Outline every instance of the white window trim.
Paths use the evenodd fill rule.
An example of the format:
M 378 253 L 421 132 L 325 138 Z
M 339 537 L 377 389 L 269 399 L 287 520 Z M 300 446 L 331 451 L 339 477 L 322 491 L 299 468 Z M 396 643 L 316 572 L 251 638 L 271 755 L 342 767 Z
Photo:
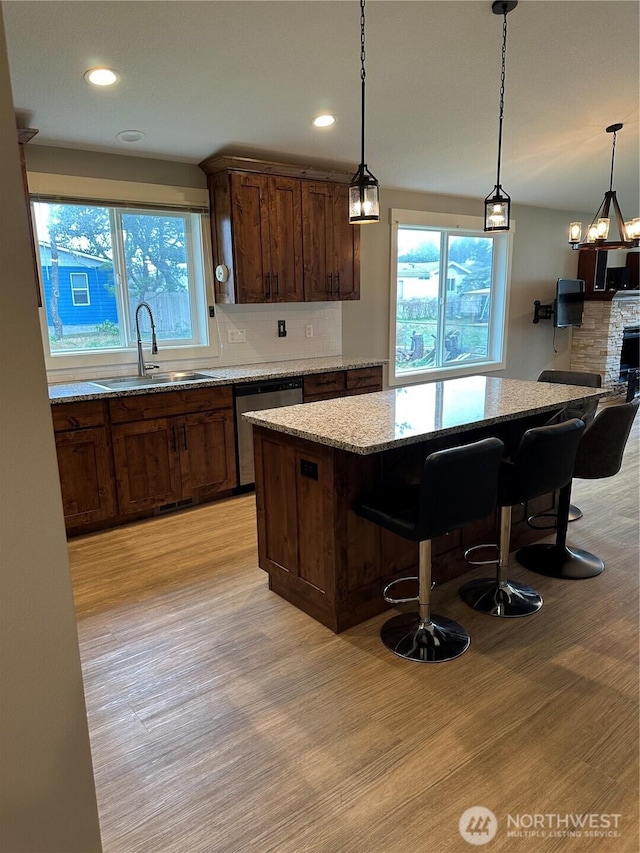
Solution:
M 152 207 L 172 206 L 202 210 L 200 234 L 194 234 L 197 247 L 201 248 L 203 259 L 202 280 L 199 285 L 203 290 L 205 301 L 212 305 L 215 301 L 212 268 L 213 270 L 210 218 L 208 212 L 208 190 L 200 188 L 141 183 L 36 172 L 27 172 L 27 178 L 30 194 L 71 201 L 75 198 L 94 201 L 98 204 L 127 204 Z M 98 353 L 64 354 L 51 355 L 48 347 L 43 347 L 46 369 L 50 379 L 55 379 L 56 370 L 66 375 L 70 369 L 96 368 L 102 373 L 111 366 L 119 374 L 122 368 L 132 364 L 131 349 Z M 220 353 L 216 322 L 205 313 L 201 320 L 205 343 L 189 347 L 173 347 L 166 344 L 160 346 L 154 361 L 167 370 L 183 361 L 218 357 Z M 41 332 L 45 341 L 48 335 L 46 307 L 39 308 Z
M 463 362 L 459 365 L 438 369 L 424 367 L 408 373 L 395 374 L 396 346 L 397 278 L 397 225 L 412 225 L 445 229 L 477 232 L 478 236 L 484 235 L 484 219 L 481 217 L 414 210 L 390 209 L 391 248 L 390 257 L 389 364 L 388 385 L 394 387 L 493 372 L 504 370 L 506 366 L 507 343 L 513 240 L 515 221 L 511 220 L 510 232 L 503 232 L 505 247 L 494 260 L 494 282 L 499 275 L 505 286 L 499 296 L 504 305 L 501 318 L 493 312 L 490 336 L 501 336 L 502 343 L 501 358 L 490 358 L 484 362 L 470 364 Z

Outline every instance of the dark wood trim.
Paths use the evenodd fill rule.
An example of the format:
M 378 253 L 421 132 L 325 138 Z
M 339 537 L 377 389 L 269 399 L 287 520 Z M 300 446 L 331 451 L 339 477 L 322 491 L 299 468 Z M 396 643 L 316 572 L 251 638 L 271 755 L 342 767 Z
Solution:
M 288 163 L 224 154 L 215 154 L 197 164 L 209 176 L 222 171 L 239 171 L 277 175 L 302 179 L 326 181 L 337 183 L 350 183 L 353 172 L 330 166 Z

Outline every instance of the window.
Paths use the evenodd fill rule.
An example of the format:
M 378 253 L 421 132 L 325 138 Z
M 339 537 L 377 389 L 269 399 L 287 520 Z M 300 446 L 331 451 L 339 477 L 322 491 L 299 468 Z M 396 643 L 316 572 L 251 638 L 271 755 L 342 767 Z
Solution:
M 482 217 L 463 217 L 414 211 L 392 210 L 391 333 L 390 380 L 393 384 L 471 374 L 504 367 L 511 233 L 484 234 Z
M 125 352 L 136 346 L 135 309 L 141 301 L 147 302 L 153 310 L 158 342 L 169 349 L 206 345 L 207 341 L 202 239 L 202 215 L 194 212 L 134 207 L 123 208 L 71 202 L 65 203 L 35 200 L 33 206 L 41 272 L 46 320 L 46 336 L 50 357 Z M 149 315 L 145 312 L 139 317 L 143 341 L 150 338 Z
M 72 301 L 74 306 L 82 305 L 86 306 L 90 305 L 89 281 L 87 273 L 78 273 L 70 272 L 70 282 Z

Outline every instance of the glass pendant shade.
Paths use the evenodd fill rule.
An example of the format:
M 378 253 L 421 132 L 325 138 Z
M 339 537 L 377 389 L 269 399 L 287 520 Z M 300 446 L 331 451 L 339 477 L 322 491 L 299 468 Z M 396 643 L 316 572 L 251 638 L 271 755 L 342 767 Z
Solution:
M 510 228 L 510 205 L 511 201 L 510 197 L 501 190 L 501 187 L 495 187 L 493 194 L 485 199 L 484 206 L 484 232 L 491 232 L 508 231 Z
M 582 222 L 571 222 L 569 229 L 569 241 L 571 245 L 578 244 L 581 242 L 582 232 Z
M 349 222 L 355 224 L 379 221 L 379 185 L 377 180 L 367 169 L 366 165 L 362 164 L 353 177 L 349 187 Z

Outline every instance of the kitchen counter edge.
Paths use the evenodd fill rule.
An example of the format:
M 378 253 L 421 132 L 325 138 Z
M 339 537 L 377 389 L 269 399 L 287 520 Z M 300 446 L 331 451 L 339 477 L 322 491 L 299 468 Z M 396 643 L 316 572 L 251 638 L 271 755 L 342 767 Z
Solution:
M 88 400 L 134 396 L 194 388 L 232 385 L 250 381 L 255 382 L 284 378 L 302 376 L 335 371 L 384 366 L 388 363 L 387 359 L 343 358 L 324 357 L 322 358 L 232 366 L 221 368 L 196 368 L 199 373 L 210 373 L 212 377 L 193 381 L 172 383 L 125 390 L 111 390 L 99 388 L 94 385 L 99 379 L 76 382 L 50 384 L 48 388 L 50 405 Z

